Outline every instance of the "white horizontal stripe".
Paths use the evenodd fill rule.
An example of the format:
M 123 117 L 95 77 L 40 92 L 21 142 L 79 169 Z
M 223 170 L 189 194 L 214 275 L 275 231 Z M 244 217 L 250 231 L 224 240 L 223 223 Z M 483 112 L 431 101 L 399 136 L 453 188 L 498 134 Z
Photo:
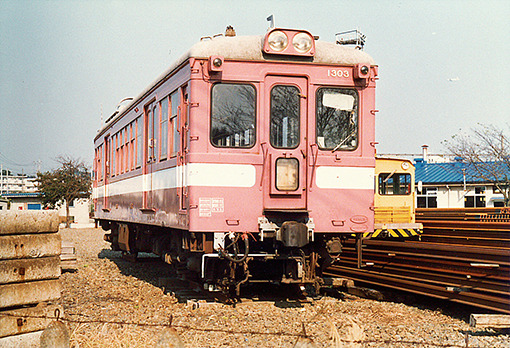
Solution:
M 93 198 L 99 198 L 116 195 L 142 192 L 146 191 L 178 188 L 183 186 L 206 186 L 229 187 L 252 187 L 256 181 L 256 171 L 254 166 L 250 165 L 226 164 L 193 163 L 185 166 L 181 166 L 170 168 L 152 173 L 125 179 L 95 188 L 93 188 Z M 183 171 L 186 171 L 187 176 L 183 176 Z
M 374 190 L 374 174 L 375 170 L 374 168 L 352 167 L 341 167 L 321 166 L 316 169 L 316 184 L 319 188 L 330 189 L 367 189 Z
M 256 179 L 256 168 L 252 165 L 230 164 L 193 163 L 188 165 L 187 171 L 188 185 L 193 186 L 239 187 L 251 187 L 255 185 Z

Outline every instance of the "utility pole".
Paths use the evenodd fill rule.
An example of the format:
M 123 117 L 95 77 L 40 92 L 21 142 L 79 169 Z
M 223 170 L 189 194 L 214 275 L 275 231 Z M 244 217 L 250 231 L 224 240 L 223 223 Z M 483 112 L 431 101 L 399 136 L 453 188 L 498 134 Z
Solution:
M 40 172 L 41 168 L 42 161 L 40 159 L 36 161 L 34 161 L 34 164 L 36 168 L 36 174 Z

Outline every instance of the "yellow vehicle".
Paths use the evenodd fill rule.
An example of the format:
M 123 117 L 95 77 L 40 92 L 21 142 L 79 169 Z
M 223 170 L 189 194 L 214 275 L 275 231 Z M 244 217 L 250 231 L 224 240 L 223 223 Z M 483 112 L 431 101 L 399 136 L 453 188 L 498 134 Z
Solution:
M 374 233 L 366 233 L 365 238 L 404 237 L 418 236 L 421 232 L 423 227 L 422 224 L 415 223 L 415 168 L 411 161 L 406 159 L 390 158 L 376 158 L 375 177 L 375 195 L 374 200 L 375 208 Z

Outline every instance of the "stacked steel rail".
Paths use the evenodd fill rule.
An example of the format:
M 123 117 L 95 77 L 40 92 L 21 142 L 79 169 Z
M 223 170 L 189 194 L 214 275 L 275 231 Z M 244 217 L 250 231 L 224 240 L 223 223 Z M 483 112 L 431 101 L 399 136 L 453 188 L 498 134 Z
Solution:
M 362 283 L 381 286 L 449 300 L 504 313 L 510 313 L 510 213 L 504 209 L 478 210 L 465 209 L 461 210 L 429 209 L 419 209 L 417 213 L 417 221 L 423 223 L 424 229 L 420 238 L 395 240 L 373 239 L 363 240 L 362 255 L 362 268 L 358 267 L 358 255 L 355 240 L 348 240 L 341 259 L 328 269 L 326 275 L 346 277 Z

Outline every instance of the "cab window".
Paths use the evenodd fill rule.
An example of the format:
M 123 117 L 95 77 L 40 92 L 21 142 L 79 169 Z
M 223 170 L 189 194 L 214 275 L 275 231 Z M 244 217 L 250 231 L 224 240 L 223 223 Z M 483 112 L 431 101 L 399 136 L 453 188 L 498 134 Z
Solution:
M 298 87 L 292 86 L 279 85 L 272 88 L 271 93 L 271 120 L 270 122 L 271 126 L 270 137 L 271 145 L 276 148 L 294 148 L 299 145 L 300 129 L 300 96 Z
M 409 195 L 411 192 L 411 175 L 403 173 L 382 173 L 378 175 L 378 179 L 379 195 Z
M 321 88 L 317 90 L 316 99 L 316 140 L 320 149 L 325 150 L 339 151 L 353 150 L 357 148 L 358 144 L 358 96 L 355 90 L 336 88 Z
M 210 136 L 212 144 L 217 147 L 251 147 L 255 144 L 256 107 L 255 109 L 256 95 L 255 89 L 252 85 L 246 84 L 225 84 L 222 83 L 213 85 L 212 92 L 211 123 L 211 132 Z

